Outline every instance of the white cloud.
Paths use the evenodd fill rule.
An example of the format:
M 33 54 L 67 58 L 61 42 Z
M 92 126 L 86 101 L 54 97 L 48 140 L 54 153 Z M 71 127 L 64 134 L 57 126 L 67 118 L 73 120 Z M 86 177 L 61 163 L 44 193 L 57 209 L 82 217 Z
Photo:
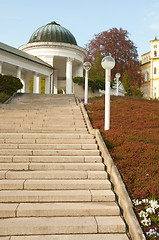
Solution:
M 159 23 L 155 24 L 151 24 L 150 27 L 150 28 L 155 30 L 159 30 Z

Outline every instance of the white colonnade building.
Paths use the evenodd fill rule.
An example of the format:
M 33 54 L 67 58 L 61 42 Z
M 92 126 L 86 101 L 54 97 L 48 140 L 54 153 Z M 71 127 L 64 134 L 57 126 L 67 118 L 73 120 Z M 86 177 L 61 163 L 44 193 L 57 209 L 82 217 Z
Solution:
M 77 76 L 83 76 L 83 63 L 87 53 L 86 50 L 78 46 L 75 38 L 70 31 L 55 22 L 52 22 L 48 24 L 37 29 L 32 35 L 28 43 L 23 45 L 17 49 L 7 45 L 3 43 L 0 43 L 0 73 L 3 74 L 12 75 L 22 80 L 23 86 L 23 92 L 29 93 L 29 82 L 32 77 L 33 81 L 33 93 L 41 93 L 41 78 L 45 79 L 45 94 L 57 94 L 59 88 L 64 92 L 62 93 L 70 94 L 74 93 L 72 79 Z
M 39 93 L 39 89 L 40 85 L 39 80 L 42 76 L 45 77 L 45 93 L 50 93 L 50 77 L 53 71 L 53 67 L 48 64 L 44 62 L 40 59 L 15 48 L 12 47 L 3 43 L 0 43 L 0 74 L 11 75 L 18 78 L 22 81 L 23 85 L 22 93 L 23 92 L 29 93 L 29 86 L 30 78 L 33 78 L 34 84 L 34 93 Z
M 73 94 L 73 89 L 72 78 L 78 76 L 83 76 L 83 63 L 87 53 L 86 50 L 78 46 L 75 38 L 70 31 L 55 22 L 52 22 L 48 24 L 37 29 L 32 35 L 28 43 L 24 45 L 22 45 L 19 49 L 27 53 L 35 56 L 51 66 L 54 70 L 50 78 L 50 93 L 58 94 L 58 89 L 62 89 L 63 92 L 67 94 Z M 40 84 L 40 80 L 38 83 Z M 37 87 L 40 88 L 40 86 Z

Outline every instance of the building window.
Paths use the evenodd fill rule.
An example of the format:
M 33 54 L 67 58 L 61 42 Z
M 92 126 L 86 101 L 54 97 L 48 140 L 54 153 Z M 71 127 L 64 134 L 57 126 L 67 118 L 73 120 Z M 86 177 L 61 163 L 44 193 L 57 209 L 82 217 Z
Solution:
M 157 51 L 154 51 L 154 57 L 157 57 Z
M 148 82 L 149 80 L 149 72 L 147 72 L 147 77 L 146 78 Z
M 144 74 L 143 82 L 147 81 L 146 80 L 146 74 Z
M 154 48 L 157 48 L 157 45 L 154 45 Z
M 157 72 L 156 66 L 154 69 L 154 74 L 158 73 Z

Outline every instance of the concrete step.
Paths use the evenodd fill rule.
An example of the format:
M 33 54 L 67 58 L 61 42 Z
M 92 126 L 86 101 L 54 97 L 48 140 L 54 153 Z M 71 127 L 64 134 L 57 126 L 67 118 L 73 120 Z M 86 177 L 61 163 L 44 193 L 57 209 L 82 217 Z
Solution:
M 115 201 L 115 195 L 112 190 L 48 190 L 50 191 L 44 190 L 45 191 L 37 190 L 30 190 L 32 191 L 26 190 L 2 190 L 0 194 L 0 202 L 3 203 L 7 203 L 34 202 L 85 202 L 92 202 L 90 201 L 97 202 L 111 202 Z
M 73 127 L 68 128 L 64 126 L 63 126 L 60 128 L 56 128 L 56 125 L 54 128 L 48 127 L 32 127 L 26 128 L 19 126 L 15 127 L 12 125 L 13 126 L 9 126 L 5 128 L 4 127 L 0 127 L 0 131 L 3 133 L 24 133 L 22 132 L 29 133 L 80 133 L 78 134 L 83 133 L 87 133 L 87 128 L 83 128 Z
M 28 190 L 75 190 L 109 190 L 111 189 L 111 185 L 109 181 L 107 180 L 96 180 L 92 179 L 72 180 L 35 180 L 18 180 L 2 179 L 0 182 L 0 190 L 23 190 L 21 189 Z
M 95 144 L 9 144 L 5 143 L 7 144 L 0 144 L 0 149 L 29 149 L 33 150 L 37 149 L 46 150 L 71 150 L 69 149 L 78 150 L 92 150 L 97 149 L 97 145 Z
M 96 217 L 91 216 L 89 217 L 30 217 L 32 218 L 26 217 L 12 218 L 4 219 L 0 220 L 0 232 L 1 236 L 15 236 L 34 235 L 63 234 L 76 234 L 81 233 L 79 234 L 86 233 L 90 234 L 97 233 L 125 233 L 125 225 L 122 219 L 118 216 Z
M 37 133 L 39 134 L 33 133 L 0 133 L 0 139 L 49 139 L 47 140 L 52 139 L 94 139 L 94 136 L 87 133 L 88 134 L 75 134 L 77 133 L 71 134 L 60 134 L 62 133 L 57 134 L 49 133 L 45 134 Z
M 84 134 L 88 133 L 87 129 L 81 130 L 69 130 L 65 129 L 59 130 L 46 129 L 48 130 L 40 129 L 21 129 L 17 128 L 19 129 L 0 129 L 1 132 L 4 133 L 24 133 L 22 132 L 29 133 L 47 133 L 45 134 L 50 133 L 57 133 L 55 134 L 61 133 L 66 134 L 64 133 L 68 134 L 67 133 L 73 134 L 74 133 L 80 134 Z
M 64 119 L 45 119 L 46 118 L 40 119 L 36 118 L 31 120 L 29 119 L 27 120 L 26 118 L 22 119 L 23 118 L 17 119 L 18 118 L 8 119 L 10 120 L 0 118 L 0 126 L 2 125 L 7 126 L 11 124 L 17 126 L 15 125 L 20 126 L 18 125 L 25 127 L 36 126 L 41 127 L 46 126 L 53 127 L 55 125 L 61 126 L 61 123 L 64 126 L 68 126 L 68 127 L 72 126 L 81 127 L 81 126 L 86 127 L 86 125 L 82 118 L 80 119 L 82 120 L 76 120 L 68 119 L 67 121 Z
M 5 179 L 3 178 L 10 179 L 107 179 L 107 173 L 104 171 L 78 171 L 71 170 L 73 171 L 64 170 L 60 171 L 56 170 L 52 171 L 6 171 L 8 172 L 2 171 L 2 175 L 1 179 Z M 0 171 L 0 175 L 1 177 L 1 173 Z
M 112 240 L 116 239 L 123 240 L 127 240 L 125 224 L 120 216 L 120 210 L 115 201 L 115 195 L 113 191 L 100 155 L 94 136 L 88 133 L 80 108 L 76 104 L 74 96 L 51 96 L 36 94 L 28 94 L 18 98 L 0 110 L 0 184 L 0 240 L 35 240 L 39 239 L 46 240 L 66 240 L 90 240 Z
M 14 236 L 10 238 L 8 237 L 3 237 L 3 239 L 0 238 L 0 240 L 40 240 L 38 239 L 47 240 L 127 240 L 129 239 L 126 234 L 113 234 L 107 233 L 109 234 L 79 234 L 63 235 L 45 235 L 27 236 Z
M 39 171 L 56 170 L 65 170 L 84 171 L 103 171 L 104 169 L 104 164 L 102 163 L 0 163 L 0 170 L 16 170 L 14 171 L 21 170 Z
M 64 127 L 66 126 L 59 127 L 55 125 L 53 126 L 55 127 L 37 127 L 31 126 L 29 127 L 17 126 L 12 125 L 8 127 L 0 127 L 1 132 L 4 133 L 8 131 L 8 132 L 19 133 L 27 132 L 29 133 L 33 132 L 42 133 L 50 133 L 48 132 L 57 133 L 87 133 L 87 131 L 88 131 L 86 127 Z
M 47 112 L 44 116 L 44 113 L 43 115 L 39 113 L 35 114 L 32 112 L 30 112 L 30 114 L 24 112 L 20 115 L 19 116 L 17 112 L 14 116 L 13 113 L 9 114 L 3 113 L 3 115 L 0 115 L 0 120 L 1 124 L 5 123 L 10 123 L 9 118 L 11 119 L 11 123 L 20 123 L 31 124 L 35 122 L 40 123 L 45 123 L 52 124 L 53 122 L 57 122 L 61 124 L 61 123 L 65 121 L 66 125 L 71 123 L 74 124 L 74 123 L 78 125 L 78 124 L 83 123 L 85 123 L 83 118 L 82 115 L 77 115 L 79 116 L 73 115 L 70 116 L 66 115 L 62 115 L 64 116 L 59 115 L 58 117 L 53 117 L 53 114 L 49 116 Z M 42 117 L 40 118 L 39 119 L 39 114 Z M 5 121 L 6 119 L 6 122 Z
M 94 144 L 96 143 L 95 139 L 0 139 L 0 143 L 7 144 Z
M 3 180 L 3 178 L 0 182 L 0 190 L 12 190 L 10 189 L 14 190 L 12 189 L 17 190 L 21 190 L 23 189 L 23 185 L 25 181 L 26 180 L 5 180 L 7 179 Z
M 78 203 L 76 202 L 72 203 L 68 203 L 64 202 L 65 203 L 24 203 L 16 204 L 0 203 L 0 217 L 2 218 L 19 217 L 68 217 L 93 216 L 119 216 L 120 212 L 119 208 L 115 202 L 84 202 Z
M 25 125 L 27 124 L 0 124 L 0 129 L 8 129 L 8 130 L 12 129 L 19 130 L 17 129 L 30 130 L 41 130 L 39 129 L 44 130 L 65 130 L 72 131 L 81 130 L 85 130 L 86 128 L 85 124 L 84 126 L 79 126 L 71 125 L 73 126 L 68 126 L 64 124 L 62 124 L 60 125 L 55 123 L 54 125 L 50 125 L 50 126 L 47 124 L 43 125 L 29 124 Z
M 0 156 L 0 163 L 7 163 L 11 162 L 18 163 L 27 163 L 31 162 L 42 163 L 78 163 L 101 163 L 102 161 L 102 160 L 101 156 Z
M 94 190 L 109 190 L 111 189 L 111 185 L 109 181 L 107 180 L 89 180 L 85 179 L 87 180 L 26 180 L 24 184 L 24 189 L 29 190 L 35 190 L 33 189 L 41 190 L 45 190 L 43 189 L 50 190 L 48 189 L 53 190 L 76 190 L 74 189 L 81 190 L 89 190 L 87 189 Z M 14 181 L 12 180 L 7 180 L 10 181 Z M 19 180 L 14 180 L 17 181 L 21 181 Z M 2 180 L 2 184 L 4 180 Z
M 12 149 L 1 149 L 0 154 L 2 156 L 99 156 L 99 150 L 65 150 L 32 150 Z
M 80 171 L 78 170 L 97 171 L 103 171 L 104 169 L 104 164 L 102 163 L 44 163 L 30 163 L 29 168 L 31 170 L 41 170 L 45 171 L 46 170 L 75 170 Z
M 29 170 L 29 163 L 0 163 L 0 171 L 3 170 L 9 170 L 20 171 L 18 170 L 23 171 L 25 170 L 25 171 Z
M 0 179 L 5 179 L 7 171 L 0 171 Z

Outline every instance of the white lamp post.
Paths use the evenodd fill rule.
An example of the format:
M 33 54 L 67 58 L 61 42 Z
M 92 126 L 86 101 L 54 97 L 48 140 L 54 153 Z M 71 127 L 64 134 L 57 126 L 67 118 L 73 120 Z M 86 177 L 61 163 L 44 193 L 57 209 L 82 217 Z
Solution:
M 119 74 L 121 73 L 116 73 L 115 78 L 116 76 L 117 82 L 116 95 L 117 97 L 119 94 L 119 79 L 121 75 Z
M 85 70 L 85 92 L 84 103 L 87 104 L 88 102 L 88 71 L 89 71 L 91 67 L 91 63 L 89 62 L 85 62 L 83 65 L 83 66 Z
M 111 69 L 114 68 L 115 64 L 115 60 L 110 56 L 107 56 L 103 58 L 101 62 L 102 67 L 105 69 L 105 128 L 103 129 L 108 130 L 110 129 L 110 89 L 111 73 Z

